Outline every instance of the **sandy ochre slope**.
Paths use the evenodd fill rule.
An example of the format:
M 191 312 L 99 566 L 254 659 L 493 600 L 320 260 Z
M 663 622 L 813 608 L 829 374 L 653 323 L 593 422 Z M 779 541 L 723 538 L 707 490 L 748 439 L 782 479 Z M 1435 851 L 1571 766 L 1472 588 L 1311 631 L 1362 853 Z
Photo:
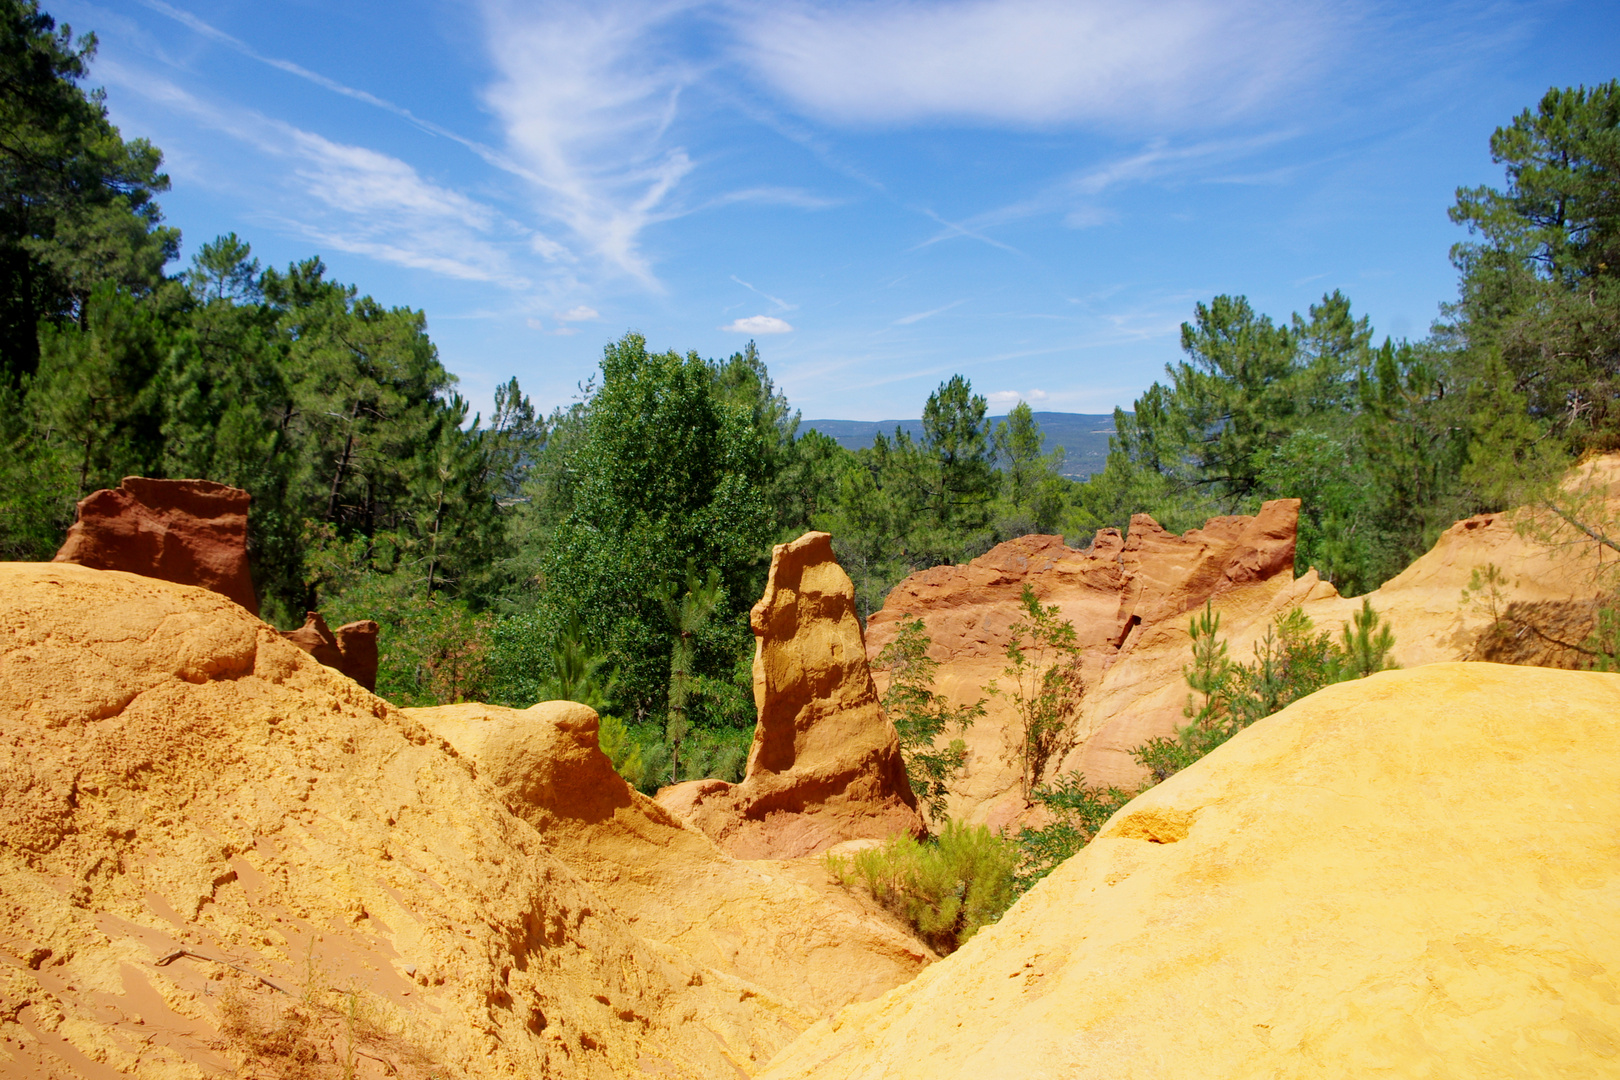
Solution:
M 638 929 L 556 855 L 533 823 L 513 813 L 475 763 L 416 720 L 314 660 L 228 599 L 199 588 L 66 564 L 0 564 L 0 1074 L 9 1077 L 194 1077 L 227 1075 L 469 1077 L 726 1077 L 751 1075 L 826 1006 L 887 988 L 874 966 L 841 999 L 823 970 L 811 993 L 773 993 Z M 896 981 L 925 961 L 878 927 Z M 713 882 L 725 876 L 712 844 L 688 834 L 711 858 L 701 871 Z M 798 931 L 808 935 L 821 915 L 801 906 Z M 861 920 L 844 911 L 833 920 L 856 936 Z M 756 895 L 755 915 L 774 910 Z
M 834 886 L 816 859 L 803 860 L 803 867 L 772 860 L 739 860 L 725 854 L 713 841 L 622 781 L 597 743 L 598 717 L 588 706 L 553 700 L 522 711 L 475 703 L 403 710 L 475 762 L 512 811 L 540 831 L 552 853 L 588 883 L 594 893 L 632 923 L 636 933 L 775 1003 L 800 1028 L 852 1001 L 869 999 L 912 978 L 934 955 L 888 915 L 853 893 Z
M 1096 841 L 1025 896 L 1001 921 L 907 985 L 819 1024 L 780 1055 L 764 1075 L 772 1080 L 841 1078 L 1183 1080 L 1310 1077 L 1594 1078 L 1620 1076 L 1620 675 L 1447 662 L 1332 686 L 1251 727 L 1208 757 L 1122 808 Z

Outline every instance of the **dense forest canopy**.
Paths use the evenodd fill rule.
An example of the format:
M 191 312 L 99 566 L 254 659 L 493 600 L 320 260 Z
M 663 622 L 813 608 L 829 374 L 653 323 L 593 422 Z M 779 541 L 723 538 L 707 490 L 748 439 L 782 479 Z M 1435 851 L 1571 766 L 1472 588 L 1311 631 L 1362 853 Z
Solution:
M 252 492 L 250 552 L 266 618 L 287 627 L 318 607 L 333 620 L 372 616 L 384 624 L 381 692 L 407 704 L 475 698 L 521 705 L 552 695 L 594 701 L 614 715 L 615 759 L 636 761 L 646 783 L 738 770 L 752 725 L 747 611 L 763 585 L 771 546 L 812 527 L 830 531 L 867 615 L 906 573 L 971 558 L 1016 535 L 1061 532 L 1074 543 L 1143 511 L 1178 530 L 1282 496 L 1304 500 L 1297 570 L 1313 567 L 1352 596 L 1378 586 L 1463 515 L 1507 506 L 1583 453 L 1620 446 L 1620 84 L 1554 90 L 1489 137 L 1505 186 L 1459 189 L 1450 217 L 1468 232 L 1452 251 L 1460 293 L 1423 340 L 1384 340 L 1337 290 L 1303 313 L 1275 320 L 1235 294 L 1199 302 L 1181 332 L 1182 358 L 1117 418 L 1107 469 L 1082 482 L 1063 476 L 1027 404 L 992 426 L 983 397 L 960 375 L 944 381 L 926 403 L 919 437 L 897 430 L 854 452 L 799 424 L 754 346 L 722 360 L 653 349 L 634 332 L 606 346 L 600 369 L 574 402 L 542 415 L 513 378 L 498 390 L 492 417 L 473 415 L 427 334 L 424 312 L 389 307 L 330 277 L 319 258 L 264 268 L 234 233 L 201 244 L 187 266 L 172 269 L 180 239 L 154 200 L 169 185 L 156 147 L 122 137 L 86 77 L 95 38 L 75 38 L 29 0 L 0 0 L 0 559 L 50 559 L 84 495 L 129 475 L 206 477 Z

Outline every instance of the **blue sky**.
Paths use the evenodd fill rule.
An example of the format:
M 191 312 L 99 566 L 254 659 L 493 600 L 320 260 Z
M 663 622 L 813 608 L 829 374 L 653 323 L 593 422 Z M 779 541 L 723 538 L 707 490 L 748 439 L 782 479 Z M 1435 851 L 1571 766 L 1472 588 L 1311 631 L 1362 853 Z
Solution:
M 1445 216 L 1456 186 L 1502 181 L 1486 150 L 1489 133 L 1554 85 L 1592 84 L 1620 75 L 1620 20 L 1610 2 L 1414 4 L 1253 0 L 1037 0 L 522 3 L 506 0 L 44 0 L 52 15 L 101 40 L 93 75 L 126 137 L 145 136 L 164 150 L 174 189 L 161 199 L 189 254 L 211 237 L 234 230 L 270 265 L 320 254 L 335 275 L 386 303 L 424 309 L 443 360 L 478 407 L 512 374 L 543 409 L 570 401 L 609 341 L 634 328 L 654 345 L 725 357 L 753 336 L 779 385 L 806 417 L 913 418 L 937 383 L 959 371 L 1000 410 L 1023 397 L 1039 409 L 1098 413 L 1129 402 L 1179 356 L 1179 328 L 1199 299 L 1236 292 L 1279 319 L 1339 287 L 1382 335 L 1420 337 L 1456 288 L 1447 248 L 1464 236 Z

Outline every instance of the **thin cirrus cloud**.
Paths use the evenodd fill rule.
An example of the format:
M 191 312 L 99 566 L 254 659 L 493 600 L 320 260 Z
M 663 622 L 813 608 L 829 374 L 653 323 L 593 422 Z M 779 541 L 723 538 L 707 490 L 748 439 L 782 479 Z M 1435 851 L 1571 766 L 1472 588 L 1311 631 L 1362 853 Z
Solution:
M 945 120 L 1024 125 L 1155 121 L 1175 125 L 1239 115 L 1307 72 L 1349 20 L 1342 6 L 1260 0 L 976 0 L 936 3 L 883 0 L 861 5 L 811 3 L 751 5 L 733 10 L 741 60 L 756 76 L 802 110 L 834 123 L 863 125 Z
M 514 269 L 506 252 L 490 238 L 505 223 L 492 208 L 423 178 L 410 164 L 366 148 L 338 142 L 252 110 L 210 103 L 150 71 L 105 56 L 96 64 L 97 79 L 191 121 L 204 130 L 228 136 L 262 157 L 285 164 L 278 181 L 281 190 L 255 192 L 261 215 L 288 233 L 304 236 L 328 246 L 381 261 L 463 280 L 491 282 L 519 290 L 530 287 L 528 279 Z M 249 176 L 238 183 L 263 184 L 262 176 Z
M 725 332 L 741 333 L 753 335 L 772 335 L 792 332 L 794 327 L 782 319 L 767 315 L 756 315 L 748 317 L 739 318 L 719 328 Z
M 489 0 L 484 7 L 486 39 L 496 75 L 484 98 L 505 129 L 507 152 L 529 176 L 534 210 L 566 228 L 607 267 L 660 292 L 662 287 L 639 239 L 649 225 L 679 213 L 670 196 L 694 165 L 684 148 L 664 143 L 683 89 L 697 77 L 682 61 L 658 59 L 667 53 L 653 46 L 658 33 L 682 10 L 674 4 L 550 5 L 538 9 L 504 0 Z

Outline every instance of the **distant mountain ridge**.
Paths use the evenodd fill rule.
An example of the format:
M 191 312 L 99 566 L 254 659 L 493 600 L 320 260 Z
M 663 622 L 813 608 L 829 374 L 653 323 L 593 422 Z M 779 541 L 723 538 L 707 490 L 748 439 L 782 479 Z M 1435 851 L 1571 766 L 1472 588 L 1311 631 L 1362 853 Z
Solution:
M 1034 412 L 1033 416 L 1046 437 L 1045 448 L 1048 453 L 1060 445 L 1065 451 L 1064 474 L 1081 480 L 1104 468 L 1109 448 L 1109 438 L 1115 433 L 1113 414 L 1087 414 L 1056 412 Z M 801 421 L 800 432 L 815 429 L 850 450 L 870 446 L 878 433 L 892 434 L 897 426 L 914 437 L 921 437 L 922 427 L 921 419 L 872 421 L 815 419 Z M 1002 415 L 989 418 L 993 425 L 1006 417 Z

